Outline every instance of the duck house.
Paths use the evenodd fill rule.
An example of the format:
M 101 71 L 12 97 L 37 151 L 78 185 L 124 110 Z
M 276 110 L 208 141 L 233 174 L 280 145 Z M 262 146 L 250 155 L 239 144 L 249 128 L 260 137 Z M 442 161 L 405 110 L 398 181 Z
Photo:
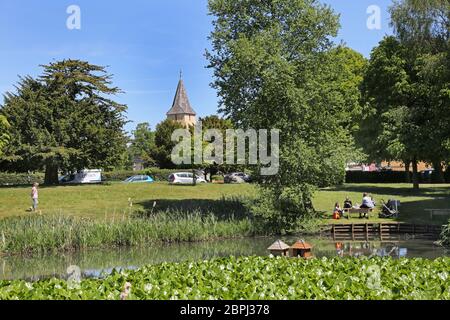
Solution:
M 277 240 L 276 242 L 271 245 L 268 249 L 273 256 L 282 256 L 286 257 L 289 256 L 289 248 L 290 248 L 287 244 L 280 240 Z
M 312 245 L 308 243 L 303 240 L 300 240 L 290 247 L 290 256 L 293 257 L 300 257 L 306 259 L 308 259 L 313 258 L 312 249 Z

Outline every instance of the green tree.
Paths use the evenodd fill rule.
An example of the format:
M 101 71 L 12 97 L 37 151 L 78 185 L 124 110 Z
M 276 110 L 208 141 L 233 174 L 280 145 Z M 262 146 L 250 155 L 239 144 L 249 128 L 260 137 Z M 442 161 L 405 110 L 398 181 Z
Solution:
M 427 96 L 427 132 L 425 136 L 430 138 L 427 141 L 427 149 L 424 155 L 425 160 L 433 164 L 438 174 L 438 181 L 442 182 L 444 180 L 442 172 L 442 162 L 449 159 L 448 139 L 450 132 L 448 107 L 450 103 L 450 1 L 444 0 L 429 0 L 425 1 L 413 0 L 396 0 L 390 9 L 392 24 L 397 38 L 407 49 L 414 66 L 416 87 L 421 90 L 422 94 Z
M 4 147 L 5 147 L 9 140 L 9 136 L 8 131 L 9 127 L 10 127 L 8 122 L 4 116 L 0 115 L 0 156 L 2 156 L 2 152 Z
M 222 135 L 223 139 L 223 154 L 226 155 L 226 143 L 225 139 L 226 135 L 226 130 L 233 129 L 233 125 L 231 121 L 220 117 L 216 115 L 212 115 L 201 118 L 200 117 L 198 121 L 202 123 L 203 135 L 204 136 L 206 130 L 211 129 L 218 130 Z M 208 161 L 204 161 L 202 165 L 197 165 L 198 168 L 204 169 L 205 175 L 209 175 L 211 176 L 217 174 L 219 171 L 224 172 L 228 172 L 237 168 L 238 166 L 234 165 L 230 165 L 225 163 L 221 164 L 214 162 Z M 204 139 L 203 147 L 203 151 L 205 151 L 205 146 L 215 141 L 212 139 Z M 191 134 L 193 134 L 193 127 L 191 130 Z M 193 143 L 192 145 L 193 149 L 194 147 Z
M 155 132 L 152 131 L 149 123 L 140 123 L 132 133 L 133 137 L 131 141 L 131 145 L 129 146 L 129 150 L 132 160 L 138 158 L 144 161 L 144 166 L 149 167 L 154 166 L 155 162 L 152 157 L 152 153 L 155 148 Z
M 354 148 L 353 137 L 343 124 L 349 120 L 345 102 L 349 100 L 356 101 L 358 97 L 345 97 L 340 79 L 340 55 L 335 52 L 330 38 L 336 35 L 339 28 L 339 18 L 329 7 L 312 0 L 286 0 L 270 1 L 248 0 L 209 0 L 209 9 L 214 18 L 214 29 L 211 35 L 212 51 L 206 54 L 215 75 L 213 87 L 217 89 L 220 99 L 220 110 L 237 128 L 272 129 L 281 129 L 280 146 L 280 166 L 278 174 L 260 179 L 261 196 L 253 211 L 270 223 L 276 231 L 296 229 L 299 218 L 318 216 L 310 201 L 317 186 L 326 186 L 342 182 L 345 175 L 345 161 Z
M 429 1 L 403 0 L 394 2 L 390 10 L 395 37 L 386 37 L 372 53 L 370 64 L 365 77 L 363 89 L 367 105 L 365 121 L 362 127 L 361 136 L 367 152 L 374 158 L 380 160 L 400 160 L 406 163 L 406 169 L 409 176 L 409 163 L 412 163 L 414 188 L 419 188 L 417 164 L 420 160 L 433 163 L 438 172 L 439 180 L 443 182 L 442 160 L 448 157 L 447 141 L 450 132 L 448 123 L 449 117 L 448 109 L 449 103 L 449 48 L 450 3 L 446 1 Z
M 172 141 L 172 135 L 175 130 L 180 129 L 186 129 L 181 123 L 168 119 L 156 125 L 155 136 L 155 148 L 152 150 L 151 155 L 154 160 L 159 167 L 165 169 L 172 169 L 177 166 L 172 162 L 171 155 L 176 143 Z
M 37 80 L 30 77 L 22 78 L 18 84 L 16 93 L 7 93 L 1 111 L 11 124 L 11 142 L 5 150 L 6 162 L 9 167 L 16 170 L 35 170 L 45 168 L 45 183 L 50 184 L 58 184 L 58 171 L 71 172 L 86 168 L 112 168 L 119 162 L 125 148 L 126 141 L 123 129 L 125 123 L 124 114 L 126 106 L 113 101 L 107 97 L 121 92 L 118 88 L 111 86 L 111 76 L 106 71 L 104 67 L 92 65 L 87 62 L 76 60 L 66 60 L 43 66 L 44 72 Z
M 379 160 L 402 160 L 406 163 L 412 163 L 414 188 L 419 188 L 418 172 L 417 167 L 419 161 L 424 159 L 428 143 L 426 123 L 431 120 L 432 115 L 428 112 L 429 102 L 423 87 L 416 81 L 417 77 L 415 65 L 417 60 L 410 59 L 410 51 L 394 37 L 386 37 L 372 53 L 370 63 L 364 80 L 363 89 L 367 104 L 366 115 L 363 121 L 363 131 L 361 136 L 367 140 L 363 144 L 372 158 Z

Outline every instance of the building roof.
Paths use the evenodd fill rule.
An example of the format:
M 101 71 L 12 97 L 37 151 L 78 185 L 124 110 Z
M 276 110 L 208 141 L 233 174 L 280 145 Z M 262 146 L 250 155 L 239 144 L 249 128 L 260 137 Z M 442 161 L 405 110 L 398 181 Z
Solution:
M 172 107 L 168 112 L 167 115 L 196 115 L 196 113 L 191 106 L 188 97 L 184 84 L 183 80 L 181 79 L 180 79 L 174 99 Z
M 269 250 L 279 250 L 281 251 L 289 249 L 289 246 L 287 244 L 280 240 L 277 240 L 276 242 L 271 245 L 268 249 Z
M 312 249 L 312 245 L 308 243 L 303 240 L 299 240 L 290 248 L 295 249 L 301 249 L 303 250 L 308 249 Z

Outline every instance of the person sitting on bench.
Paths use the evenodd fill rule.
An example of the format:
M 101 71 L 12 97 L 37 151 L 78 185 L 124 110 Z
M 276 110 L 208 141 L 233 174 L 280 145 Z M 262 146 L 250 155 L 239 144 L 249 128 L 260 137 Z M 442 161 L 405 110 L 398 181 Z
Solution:
M 334 208 L 333 211 L 333 219 L 341 219 L 343 216 L 343 212 L 342 208 L 341 208 L 339 203 L 336 203 Z
M 371 196 L 370 196 L 366 193 L 364 193 L 362 203 L 360 207 L 362 209 L 369 209 L 371 210 L 375 208 L 375 205 L 373 200 Z M 365 212 L 364 214 L 365 218 L 367 215 Z
M 346 200 L 344 202 L 344 210 L 347 209 L 351 209 L 353 208 L 353 204 L 351 200 L 350 201 L 349 197 L 346 197 Z

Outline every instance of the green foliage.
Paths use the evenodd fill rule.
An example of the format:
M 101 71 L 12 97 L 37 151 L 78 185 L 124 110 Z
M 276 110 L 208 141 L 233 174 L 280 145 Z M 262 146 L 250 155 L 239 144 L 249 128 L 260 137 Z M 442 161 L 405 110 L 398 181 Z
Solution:
M 108 96 L 120 93 L 120 89 L 111 86 L 111 75 L 107 74 L 105 68 L 77 60 L 66 60 L 43 66 L 44 70 L 41 76 L 36 79 L 29 77 L 21 78 L 15 93 L 7 93 L 1 111 L 11 124 L 11 141 L 5 151 L 5 166 L 12 171 L 46 170 L 46 183 L 58 183 L 58 171 L 72 171 L 88 168 L 103 168 L 114 167 L 118 163 L 125 149 L 125 137 L 122 130 L 125 123 L 124 114 L 126 107 L 107 98 Z
M 393 4 L 389 9 L 391 16 L 391 24 L 395 31 L 395 33 L 402 43 L 406 44 L 416 52 L 443 51 L 448 44 L 444 43 L 449 40 L 450 8 L 450 2 L 445 0 L 429 0 L 425 1 L 419 0 L 395 0 Z
M 222 181 L 223 183 L 224 179 L 224 176 L 218 175 L 213 175 L 211 178 L 212 181 L 220 181 L 218 182 Z
M 223 140 L 222 147 L 224 157 L 227 151 L 225 137 L 226 139 L 226 131 L 229 129 L 235 129 L 231 121 L 220 117 L 216 115 L 211 115 L 203 118 L 199 118 L 199 123 L 201 120 L 203 133 L 204 137 L 207 130 L 211 129 L 218 130 L 222 134 Z M 243 171 L 245 166 L 233 165 L 225 163 L 220 165 L 214 161 L 209 161 L 204 158 L 204 163 L 200 165 L 195 166 L 204 169 L 206 175 L 209 174 L 212 176 L 220 172 L 225 173 L 227 172 L 238 171 L 238 170 Z M 214 142 L 214 139 L 204 139 L 202 151 L 205 156 L 206 146 Z M 194 133 L 193 128 L 191 128 L 192 137 Z M 192 143 L 193 153 L 194 151 L 194 143 Z M 237 148 L 235 148 L 235 154 L 237 154 Z M 194 163 L 194 158 L 192 160 Z
M 35 173 L 31 174 L 21 173 L 6 173 L 0 172 L 0 186 L 11 186 L 26 185 L 30 185 L 36 182 L 40 184 L 44 183 L 44 174 L 42 173 Z
M 3 149 L 8 142 L 9 141 L 9 137 L 8 130 L 10 126 L 8 122 L 4 116 L 0 115 L 0 156 L 2 156 L 2 153 Z
M 407 94 L 410 90 L 410 77 L 407 72 L 406 51 L 394 37 L 386 37 L 372 52 L 370 62 L 362 85 L 365 101 L 367 102 L 360 134 L 360 142 L 372 160 L 388 160 L 411 159 L 413 151 L 409 151 L 405 143 L 412 129 L 410 126 L 403 126 L 410 120 L 407 111 L 404 106 Z
M 304 223 L 310 220 L 313 221 L 318 219 L 316 212 L 309 213 L 309 208 L 313 206 L 310 202 L 313 196 L 305 193 L 306 188 L 298 187 L 284 188 L 282 193 L 275 193 L 262 187 L 258 192 L 258 196 L 254 201 L 250 202 L 250 211 L 255 215 L 255 223 L 261 228 L 276 234 L 282 234 L 306 231 Z M 299 217 L 299 210 L 304 214 Z
M 238 219 L 232 217 L 220 219 L 213 213 L 208 213 L 176 211 L 163 211 L 147 215 L 142 212 L 136 212 L 130 208 L 108 220 L 98 221 L 62 216 L 46 216 L 11 218 L 0 220 L 0 254 L 31 254 L 51 252 L 61 252 L 92 248 L 106 248 L 130 246 L 140 246 L 153 243 L 170 242 L 194 242 L 225 238 L 243 237 L 257 235 L 264 235 L 264 233 L 258 233 L 248 218 Z
M 406 172 L 397 171 L 375 172 L 366 172 L 350 171 L 346 173 L 346 183 L 408 183 L 411 179 L 412 173 L 407 174 Z M 430 177 L 425 177 L 424 175 L 420 175 L 418 179 L 421 183 L 442 183 L 436 173 L 432 173 Z M 446 183 L 450 183 L 450 174 L 446 173 L 444 176 L 444 180 Z
M 448 224 L 444 225 L 442 232 L 440 236 L 439 244 L 440 244 L 443 246 L 450 247 L 450 221 L 449 219 Z
M 370 172 L 354 171 L 350 171 L 346 173 L 346 178 L 345 182 L 348 183 L 406 183 L 409 181 L 405 172 L 398 171 L 386 172 Z
M 211 34 L 212 52 L 206 53 L 215 76 L 213 84 L 220 98 L 220 111 L 233 122 L 235 127 L 245 129 L 281 129 L 280 146 L 280 169 L 277 175 L 260 178 L 259 183 L 266 191 L 259 203 L 260 209 L 255 204 L 254 210 L 273 223 L 274 228 L 295 229 L 299 218 L 315 216 L 311 198 L 316 188 L 343 182 L 345 174 L 345 163 L 356 155 L 352 135 L 354 119 L 362 111 L 358 104 L 360 96 L 358 89 L 365 63 L 362 57 L 349 49 L 333 46 L 329 39 L 337 34 L 339 27 L 339 17 L 327 6 L 311 0 L 291 0 L 269 1 L 247 0 L 209 0 L 209 9 L 214 18 L 214 29 Z
M 171 156 L 173 149 L 176 145 L 176 143 L 171 141 L 172 135 L 175 130 L 180 129 L 186 129 L 182 124 L 172 120 L 168 119 L 157 125 L 155 133 L 155 147 L 151 153 L 152 158 L 154 159 L 158 167 L 165 169 L 171 169 L 176 168 L 172 161 Z
M 156 181 L 167 181 L 170 174 L 177 172 L 177 171 L 173 169 L 168 169 L 150 168 L 141 171 L 123 170 L 102 173 L 102 176 L 105 181 L 123 181 L 128 178 L 135 175 L 148 175 L 152 177 Z
M 21 280 L 0 282 L 0 300 L 29 300 L 33 299 L 54 300 L 95 300 L 99 299 L 118 300 L 126 282 L 132 285 L 129 300 L 285 300 L 450 300 L 450 292 L 448 281 L 449 258 L 441 258 L 434 260 L 415 259 L 365 258 L 360 259 L 354 258 L 314 259 L 310 260 L 261 257 L 250 257 L 236 258 L 232 257 L 199 262 L 167 263 L 145 267 L 134 271 L 115 271 L 104 279 L 85 279 L 78 285 L 63 280 L 53 279 L 31 283 Z
M 132 160 L 139 159 L 144 161 L 144 167 L 150 167 L 155 165 L 155 162 L 152 157 L 152 152 L 155 148 L 155 132 L 152 131 L 149 123 L 140 123 L 132 133 L 133 137 L 131 141 L 131 145 L 129 147 L 129 152 Z
M 362 98 L 360 89 L 368 63 L 368 62 L 363 55 L 347 47 L 341 45 L 331 50 L 330 54 L 334 55 L 335 63 L 340 71 L 335 74 L 336 79 L 334 81 L 330 81 L 329 86 L 335 86 L 330 89 L 339 92 L 339 99 L 343 100 L 339 101 L 338 105 L 342 110 L 335 110 L 339 115 L 339 119 L 342 125 L 352 133 L 356 133 L 359 127 L 359 121 L 354 121 L 360 119 L 362 115 L 361 97 Z
M 367 104 L 366 114 L 360 135 L 366 152 L 375 160 L 399 160 L 413 164 L 413 179 L 415 188 L 419 187 L 415 164 L 420 160 L 432 162 L 439 174 L 439 180 L 443 182 L 442 169 L 442 162 L 447 160 L 450 155 L 447 143 L 450 132 L 448 107 L 450 103 L 450 65 L 449 61 L 450 41 L 448 27 L 450 23 L 450 5 L 448 1 L 433 0 L 429 1 L 407 0 L 394 1 L 390 10 L 395 36 L 387 37 L 373 50 L 365 78 L 363 88 L 364 97 Z

